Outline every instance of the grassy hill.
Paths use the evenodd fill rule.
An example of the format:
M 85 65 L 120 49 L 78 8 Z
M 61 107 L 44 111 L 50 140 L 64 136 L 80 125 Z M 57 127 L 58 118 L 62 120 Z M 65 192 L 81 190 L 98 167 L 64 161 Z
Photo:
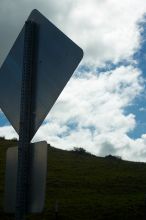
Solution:
M 146 163 L 141 163 L 131 162 L 120 160 L 97 157 L 83 153 L 71 152 L 60 150 L 50 147 L 48 147 L 48 170 L 47 187 L 45 207 L 44 212 L 38 215 L 31 215 L 26 218 L 29 220 L 55 220 L 55 205 L 57 200 L 59 213 L 58 214 L 58 220 L 104 220 L 127 220 L 131 219 L 138 220 L 142 220 L 146 219 Z M 5 156 L 7 148 L 17 145 L 16 141 L 7 141 L 0 137 L 0 219 L 5 220 L 10 220 L 14 219 L 14 215 L 7 215 L 3 213 L 4 180 L 5 166 Z

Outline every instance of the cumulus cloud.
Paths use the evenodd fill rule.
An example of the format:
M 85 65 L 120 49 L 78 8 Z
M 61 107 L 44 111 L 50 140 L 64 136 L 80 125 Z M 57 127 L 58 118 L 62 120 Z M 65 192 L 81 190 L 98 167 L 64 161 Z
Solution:
M 140 32 L 142 31 L 138 25 L 138 23 L 146 11 L 146 1 L 144 0 L 137 1 L 137 0 L 122 1 L 112 0 L 87 0 L 83 2 L 82 0 L 64 0 L 60 1 L 35 0 L 27 1 L 17 0 L 13 1 L 9 0 L 2 0 L 1 4 L 0 15 L 1 45 L 4 45 L 1 48 L 0 63 L 2 62 L 19 31 L 31 10 L 35 8 L 39 9 L 44 14 L 63 31 L 83 48 L 85 53 L 84 63 L 89 65 L 100 66 L 105 64 L 105 62 L 110 61 L 115 63 L 121 60 L 126 59 L 132 60 L 133 53 L 139 48 L 140 42 Z
M 133 140 L 128 136 L 128 132 L 132 131 L 136 126 L 136 119 L 134 114 L 125 112 L 125 108 L 132 104 L 136 98 L 141 94 L 144 88 L 142 76 L 140 70 L 134 66 L 135 61 L 133 57 L 134 53 L 140 49 L 142 40 L 141 35 L 143 28 L 138 24 L 144 20 L 143 16 L 146 11 L 146 0 L 135 0 L 124 1 L 110 0 L 86 0 L 84 3 L 80 0 L 67 0 L 57 1 L 37 0 L 25 1 L 19 0 L 14 1 L 8 0 L 2 0 L 0 11 L 1 48 L 0 57 L 0 64 L 2 63 L 9 50 L 23 25 L 31 10 L 35 8 L 39 10 L 49 19 L 72 39 L 83 48 L 85 55 L 82 63 L 84 71 L 77 70 L 77 74 L 72 78 L 47 117 L 45 122 L 35 136 L 34 140 L 46 140 L 53 145 L 65 149 L 69 149 L 75 146 L 83 147 L 90 152 L 103 156 L 110 153 L 122 156 L 123 158 L 131 160 L 145 160 L 145 153 L 146 138 L 144 133 L 139 139 Z M 17 137 L 11 126 L 0 127 L 0 136 L 4 136 L 7 138 Z M 107 63 L 116 64 L 123 61 L 127 62 L 127 66 L 121 65 L 120 67 L 116 66 L 114 70 L 108 71 Z M 95 68 L 104 66 L 107 71 L 96 73 Z M 89 69 L 88 74 L 84 69 Z
M 40 128 L 35 137 L 34 140 L 40 140 L 47 139 L 48 142 L 57 147 L 64 149 L 70 149 L 75 146 L 83 147 L 92 153 L 104 156 L 109 152 L 124 156 L 125 159 L 130 159 L 135 158 L 132 153 L 128 155 L 124 152 L 133 152 L 127 149 L 132 146 L 138 141 L 131 140 L 128 136 L 128 133 L 136 127 L 136 120 L 134 115 L 130 113 L 125 115 L 125 108 L 133 103 L 134 99 L 141 94 L 144 88 L 140 71 L 132 66 L 121 66 L 112 71 L 108 71 L 104 73 L 97 74 L 93 73 L 84 74 L 77 78 L 76 77 L 72 78 L 47 117 L 45 121 L 46 123 Z M 138 153 L 139 148 L 136 148 Z
M 18 136 L 14 129 L 13 130 L 12 126 L 4 126 L 0 127 L 0 135 L 1 137 L 5 137 L 7 139 L 17 138 L 18 140 Z

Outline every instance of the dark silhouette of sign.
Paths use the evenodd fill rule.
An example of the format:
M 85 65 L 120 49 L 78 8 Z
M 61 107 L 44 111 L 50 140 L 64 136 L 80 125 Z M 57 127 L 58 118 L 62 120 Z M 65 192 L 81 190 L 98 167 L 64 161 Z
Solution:
M 19 135 L 19 142 L 18 147 L 8 149 L 7 155 L 6 176 L 5 205 L 5 211 L 11 213 L 16 212 L 16 220 L 24 220 L 26 212 L 34 212 L 38 213 L 42 210 L 45 196 L 45 183 L 47 168 L 47 144 L 41 143 L 30 144 L 31 140 L 55 102 L 76 68 L 83 56 L 83 51 L 63 33 L 43 16 L 39 11 L 33 10 L 9 53 L 0 70 L 0 107 L 5 114 L 12 125 Z

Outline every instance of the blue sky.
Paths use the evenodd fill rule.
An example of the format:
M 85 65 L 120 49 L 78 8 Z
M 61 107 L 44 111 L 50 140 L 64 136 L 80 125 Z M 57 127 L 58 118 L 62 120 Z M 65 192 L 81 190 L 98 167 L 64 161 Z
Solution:
M 126 111 L 127 113 L 132 112 L 136 117 L 137 125 L 134 130 L 129 133 L 129 136 L 133 138 L 139 138 L 142 134 L 146 133 L 146 91 L 144 91 L 140 96 L 136 98 L 132 106 L 128 107 L 127 107 Z M 134 58 L 136 59 L 138 68 L 142 71 L 142 75 L 145 81 L 146 79 L 146 23 L 144 22 L 143 21 L 140 25 L 143 30 L 141 34 L 142 39 L 140 40 L 142 41 L 140 49 L 134 54 Z
M 8 120 L 7 119 L 4 114 L 1 113 L 0 116 L 0 126 L 4 126 L 9 124 Z
M 146 93 L 145 89 L 146 71 L 146 4 L 145 0 L 124 0 L 120 2 L 116 0 L 87 0 L 83 5 L 81 0 L 62 0 L 61 3 L 56 0 L 49 2 L 46 0 L 29 1 L 13 2 L 9 0 L 5 1 L 3 0 L 1 4 L 0 15 L 0 24 L 1 36 L 0 49 L 0 65 L 3 62 L 27 17 L 32 9 L 37 8 L 50 20 L 84 50 L 84 57 L 80 65 L 71 79 L 59 97 L 57 101 L 34 138 L 34 141 L 45 140 L 58 148 L 67 149 L 71 149 L 75 146 L 82 147 L 96 155 L 104 156 L 110 153 L 121 156 L 125 159 L 139 161 L 146 161 Z M 17 136 L 2 112 L 0 115 L 0 136 L 4 136 L 7 138 L 12 138 Z M 24 8 L 20 12 L 20 8 Z

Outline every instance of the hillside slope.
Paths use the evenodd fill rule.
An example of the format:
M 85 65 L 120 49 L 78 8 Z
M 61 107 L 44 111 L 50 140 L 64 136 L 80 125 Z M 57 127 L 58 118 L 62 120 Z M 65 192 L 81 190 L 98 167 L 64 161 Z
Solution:
M 28 220 L 47 220 L 51 220 L 55 219 L 55 204 L 58 203 L 58 220 L 99 220 L 103 219 L 110 220 L 118 219 L 123 220 L 130 220 L 128 219 L 141 220 L 146 219 L 146 163 L 137 163 L 119 160 L 112 160 L 93 156 L 86 154 L 81 155 L 75 152 L 71 152 L 60 150 L 50 147 L 48 147 L 48 170 L 47 187 L 45 207 L 44 212 L 38 215 L 32 215 L 27 217 Z M 3 213 L 4 180 L 5 155 L 7 147 L 16 146 L 16 141 L 7 141 L 1 138 L 0 139 L 0 219 L 7 220 L 15 219 L 13 215 L 7 215 Z

